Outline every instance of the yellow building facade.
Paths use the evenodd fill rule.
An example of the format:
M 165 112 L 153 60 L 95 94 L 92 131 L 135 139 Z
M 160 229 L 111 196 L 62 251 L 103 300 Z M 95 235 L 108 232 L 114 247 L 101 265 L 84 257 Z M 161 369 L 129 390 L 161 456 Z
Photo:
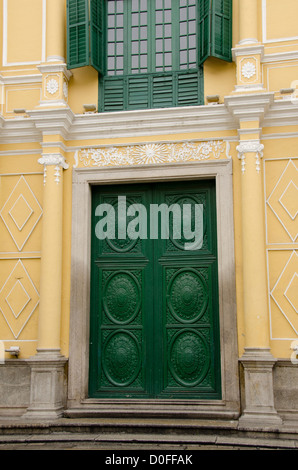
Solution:
M 100 73 L 91 65 L 69 69 L 68 63 L 67 0 L 0 0 L 1 47 L 0 184 L 0 336 L 1 343 L 0 384 L 0 415 L 44 419 L 60 417 L 113 416 L 117 413 L 173 417 L 178 411 L 181 416 L 204 417 L 235 420 L 245 429 L 254 426 L 282 429 L 297 418 L 298 404 L 295 382 L 298 368 L 295 349 L 298 329 L 298 259 L 297 255 L 298 193 L 298 31 L 297 26 L 298 4 L 293 0 L 268 0 L 232 0 L 232 61 L 209 57 L 203 62 L 203 102 L 197 105 L 106 111 L 101 109 Z M 188 400 L 187 395 L 144 396 L 90 395 L 90 332 L 94 325 L 90 319 L 92 212 L 92 195 L 95 187 L 122 189 L 127 185 L 186 184 L 213 180 L 215 187 L 217 255 L 219 362 L 221 394 L 216 398 L 195 394 Z

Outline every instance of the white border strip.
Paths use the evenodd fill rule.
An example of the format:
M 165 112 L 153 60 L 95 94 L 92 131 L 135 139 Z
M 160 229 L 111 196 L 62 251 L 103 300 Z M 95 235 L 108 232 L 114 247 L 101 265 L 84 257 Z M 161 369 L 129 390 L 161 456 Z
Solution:
M 10 66 L 31 65 L 35 65 L 41 62 L 45 62 L 46 56 L 46 0 L 42 0 L 42 51 L 40 61 L 16 62 L 7 62 L 7 31 L 8 33 L 7 26 L 7 4 L 8 0 L 3 0 L 3 66 Z
M 293 256 L 296 255 L 297 257 L 297 250 L 294 248 L 267 248 L 266 250 L 267 266 L 267 270 L 268 274 L 267 278 L 268 290 L 269 319 L 270 327 L 270 339 L 273 341 L 291 341 L 297 339 L 297 334 L 298 334 L 297 330 L 290 320 L 287 316 L 287 313 L 283 309 L 278 303 L 273 294 L 274 289 L 278 284 L 282 276 Z M 288 259 L 273 287 L 270 290 L 269 262 L 269 253 L 278 251 L 288 251 L 290 254 Z M 274 337 L 273 332 L 272 313 L 271 302 L 273 302 L 277 307 L 287 323 L 289 324 L 293 331 L 293 336 L 287 337 Z M 283 296 L 286 294 L 283 292 Z
M 264 185 L 265 221 L 266 245 L 271 248 L 275 247 L 279 247 L 288 246 L 294 248 L 292 249 L 297 249 L 298 241 L 292 239 L 292 237 L 283 223 L 275 212 L 270 205 L 269 200 L 271 196 L 277 187 L 289 165 L 291 162 L 296 166 L 294 162 L 296 160 L 298 160 L 298 157 L 281 157 L 277 158 L 268 158 L 263 161 L 263 171 Z M 268 208 L 269 206 L 272 212 L 273 212 L 277 219 L 288 235 L 290 241 L 286 242 L 270 242 L 268 239 L 268 224 L 267 220 Z M 266 163 L 272 161 L 270 162 L 279 161 L 286 161 L 288 162 L 283 170 L 270 194 L 269 194 L 267 198 L 266 190 L 267 192 L 266 181 Z
M 292 37 L 281 38 L 273 39 L 267 39 L 267 0 L 262 0 L 262 39 L 263 43 L 272 43 L 290 41 L 297 40 L 298 36 Z

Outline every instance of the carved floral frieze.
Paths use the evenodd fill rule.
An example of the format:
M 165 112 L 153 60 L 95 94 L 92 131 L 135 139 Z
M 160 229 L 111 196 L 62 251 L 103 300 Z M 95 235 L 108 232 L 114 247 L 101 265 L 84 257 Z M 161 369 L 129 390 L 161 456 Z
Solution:
M 212 159 L 230 158 L 229 151 L 230 147 L 229 142 L 223 141 L 210 141 L 202 142 L 188 141 L 186 142 L 158 143 L 148 143 L 140 145 L 102 147 L 81 149 L 75 152 L 75 167 L 83 166 L 88 167 L 120 166 L 124 165 L 143 165 L 169 163 L 174 163 Z

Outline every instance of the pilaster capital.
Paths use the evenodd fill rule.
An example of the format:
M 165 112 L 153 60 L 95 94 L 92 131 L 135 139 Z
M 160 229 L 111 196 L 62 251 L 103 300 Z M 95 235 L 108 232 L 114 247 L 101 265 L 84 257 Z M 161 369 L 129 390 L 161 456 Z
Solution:
M 243 155 L 247 153 L 255 153 L 259 154 L 260 157 L 264 157 L 263 156 L 264 145 L 262 144 L 258 141 L 242 141 L 237 147 L 238 154 L 240 159 L 242 155 Z
M 241 161 L 241 166 L 242 174 L 246 173 L 245 172 L 246 160 L 246 154 L 250 153 L 255 154 L 256 162 L 256 169 L 257 173 L 259 173 L 261 168 L 260 167 L 260 160 L 263 156 L 264 145 L 260 143 L 260 141 L 256 140 L 258 141 L 242 141 L 236 148 L 238 153 L 238 157 Z
M 47 167 L 50 166 L 54 166 L 55 171 L 54 175 L 56 184 L 59 184 L 61 179 L 61 175 L 62 169 L 66 170 L 69 166 L 65 160 L 65 158 L 60 154 L 45 154 L 40 158 L 38 159 L 38 163 L 42 164 L 44 167 L 44 185 L 46 185 L 47 179 Z
M 66 162 L 64 157 L 60 154 L 45 154 L 40 158 L 38 159 L 38 163 L 39 163 L 45 166 L 53 165 L 54 166 L 60 166 L 64 169 L 68 169 L 69 165 Z

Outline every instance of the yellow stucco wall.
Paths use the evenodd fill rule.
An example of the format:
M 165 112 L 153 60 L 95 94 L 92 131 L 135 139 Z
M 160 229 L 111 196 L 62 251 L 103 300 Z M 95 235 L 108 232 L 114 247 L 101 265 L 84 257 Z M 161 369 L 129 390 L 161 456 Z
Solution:
M 7 142 L 0 139 L 0 321 L 0 339 L 5 342 L 5 346 L 20 345 L 21 349 L 20 357 L 28 357 L 35 354 L 38 332 L 39 295 L 43 196 L 43 167 L 37 162 L 43 149 L 53 143 L 52 151 L 60 152 L 62 144 L 69 169 L 64 171 L 63 202 L 63 258 L 61 352 L 67 356 L 69 342 L 71 206 L 72 167 L 76 161 L 74 148 L 105 145 L 122 145 L 143 142 L 226 139 L 230 140 L 230 154 L 233 160 L 233 181 L 234 199 L 237 311 L 239 350 L 241 356 L 245 343 L 245 330 L 243 314 L 242 252 L 241 206 L 239 195 L 241 191 L 241 166 L 237 154 L 238 134 L 237 127 L 224 131 L 211 130 L 204 132 L 111 138 L 107 135 L 98 139 L 76 140 L 66 139 L 57 144 L 58 136 L 53 132 L 47 132 L 41 143 L 35 134 L 30 142 L 30 131 L 23 137 L 18 134 L 18 120 L 27 120 L 26 115 L 15 115 L 14 110 L 19 107 L 28 110 L 39 109 L 41 100 L 52 99 L 53 95 L 44 96 L 45 92 L 43 86 L 45 73 L 39 69 L 40 63 L 46 63 L 46 0 L 0 0 L 0 23 L 3 29 L 0 35 L 0 46 L 2 52 L 1 79 L 1 114 L 6 121 L 14 120 L 16 126 L 15 139 Z M 268 292 L 268 312 L 270 331 L 270 343 L 274 356 L 289 358 L 291 342 L 297 337 L 298 325 L 297 307 L 298 303 L 297 214 L 297 200 L 298 174 L 297 127 L 284 120 L 280 126 L 269 126 L 262 129 L 264 147 L 263 170 L 263 209 L 266 225 L 266 243 L 264 247 L 267 262 Z M 264 46 L 264 56 L 261 60 L 260 70 L 264 91 L 274 92 L 276 99 L 282 99 L 279 89 L 291 87 L 298 78 L 298 37 L 297 30 L 298 2 L 294 0 L 284 0 L 282 11 L 278 0 L 259 0 L 258 39 Z M 98 90 L 97 73 L 90 67 L 72 70 L 68 91 L 68 104 L 74 114 L 83 114 L 83 104 L 98 103 Z M 234 93 L 237 82 L 236 60 L 231 65 L 212 58 L 207 60 L 204 66 L 205 95 L 220 95 L 220 103 L 224 103 L 224 98 Z M 234 46 L 238 43 L 239 34 L 238 15 L 240 3 L 236 0 L 234 4 L 234 24 L 233 28 Z

